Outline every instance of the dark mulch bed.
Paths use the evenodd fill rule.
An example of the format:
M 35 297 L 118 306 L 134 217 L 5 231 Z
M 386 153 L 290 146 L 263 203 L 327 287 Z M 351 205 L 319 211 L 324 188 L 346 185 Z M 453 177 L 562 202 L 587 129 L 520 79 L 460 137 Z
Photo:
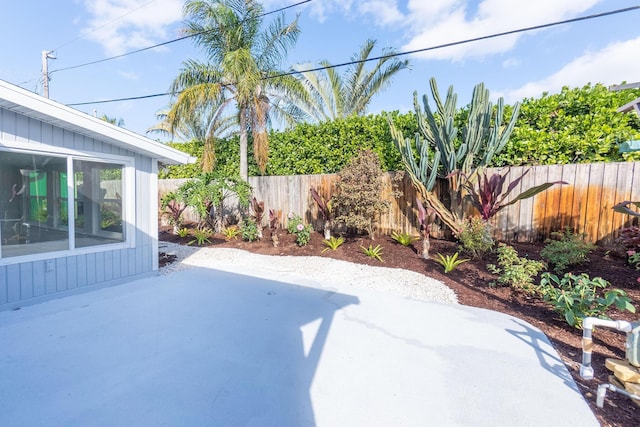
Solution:
M 302 248 L 296 245 L 293 236 L 281 230 L 279 247 L 273 247 L 267 231 L 265 238 L 257 242 L 245 242 L 239 239 L 226 242 L 222 235 L 214 235 L 206 246 L 238 248 L 261 254 L 274 255 L 322 256 L 348 261 L 371 265 L 408 269 L 442 281 L 455 291 L 461 304 L 503 312 L 524 320 L 541 329 L 548 337 L 558 352 L 599 420 L 603 426 L 640 426 L 640 408 L 628 398 L 616 393 L 608 392 L 603 409 L 597 408 L 595 402 L 597 385 L 606 381 L 610 373 L 604 366 L 605 357 L 624 358 L 624 333 L 601 328 L 594 332 L 593 366 L 595 371 L 595 378 L 589 382 L 580 378 L 578 370 L 581 358 L 581 343 L 582 331 L 571 327 L 543 301 L 507 287 L 497 287 L 490 284 L 497 278 L 486 270 L 487 263 L 495 263 L 495 256 L 491 253 L 484 258 L 464 263 L 451 273 L 445 275 L 441 266 L 432 260 L 423 260 L 418 256 L 416 248 L 400 246 L 387 236 L 381 236 L 374 241 L 360 237 L 349 238 L 338 250 L 321 253 L 324 248 L 321 233 L 313 233 L 310 244 Z M 640 311 L 640 284 L 637 280 L 640 273 L 626 264 L 625 260 L 604 248 L 599 248 L 589 255 L 588 261 L 572 270 L 575 274 L 586 273 L 591 277 L 601 277 L 611 282 L 613 286 L 625 290 Z M 532 259 L 540 259 L 539 254 L 544 244 L 513 243 L 520 256 L 526 255 Z M 452 241 L 431 239 L 431 253 L 454 254 L 457 245 Z M 363 254 L 359 246 L 367 247 L 371 244 L 383 247 L 382 263 Z M 168 232 L 166 228 L 160 231 L 160 240 L 185 244 L 194 238 L 181 238 Z M 613 312 L 610 316 L 615 319 L 637 320 L 637 316 L 629 313 Z M 160 257 L 163 262 L 171 261 Z

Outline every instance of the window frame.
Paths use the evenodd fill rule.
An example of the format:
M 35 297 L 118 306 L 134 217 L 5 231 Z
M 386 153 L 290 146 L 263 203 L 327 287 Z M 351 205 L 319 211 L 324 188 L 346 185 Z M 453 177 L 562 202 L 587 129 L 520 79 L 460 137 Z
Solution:
M 7 257 L 2 257 L 2 250 L 0 246 L 0 265 L 10 265 L 56 258 L 67 257 L 91 253 L 104 252 L 121 249 L 135 248 L 136 221 L 135 208 L 135 158 L 117 155 L 81 151 L 59 147 L 47 146 L 40 147 L 25 143 L 11 143 L 0 140 L 0 153 L 17 153 L 52 156 L 66 158 L 67 188 L 67 212 L 68 224 L 67 228 L 69 245 L 69 249 Z M 123 213 L 123 225 L 124 241 L 77 248 L 75 246 L 74 188 L 74 172 L 73 164 L 74 160 L 102 163 L 108 163 L 122 165 L 122 188 L 123 192 L 122 199 L 124 204 Z

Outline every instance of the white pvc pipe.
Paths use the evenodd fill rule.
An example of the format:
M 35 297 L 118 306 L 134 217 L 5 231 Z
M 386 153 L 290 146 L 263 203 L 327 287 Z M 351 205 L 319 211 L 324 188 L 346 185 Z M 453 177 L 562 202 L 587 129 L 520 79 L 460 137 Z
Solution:
M 583 327 L 582 350 L 583 348 L 582 363 L 579 372 L 581 377 L 588 380 L 592 379 L 595 374 L 591 365 L 591 357 L 593 344 L 592 339 L 592 330 L 594 326 L 600 326 L 614 329 L 628 333 L 633 329 L 633 325 L 630 322 L 621 320 L 616 321 L 612 320 L 601 319 L 593 317 L 587 317 L 583 319 Z

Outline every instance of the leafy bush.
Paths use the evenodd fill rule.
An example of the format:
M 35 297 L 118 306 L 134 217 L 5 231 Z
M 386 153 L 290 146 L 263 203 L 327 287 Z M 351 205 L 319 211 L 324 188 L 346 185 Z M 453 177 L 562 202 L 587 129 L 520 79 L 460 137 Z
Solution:
M 323 253 L 329 250 L 335 250 L 339 248 L 345 241 L 346 240 L 342 237 L 331 237 L 328 239 L 323 240 L 323 246 L 327 246 L 320 252 Z
M 438 252 L 436 255 L 435 261 L 444 267 L 444 274 L 448 273 L 452 271 L 459 265 L 465 262 L 469 261 L 469 259 L 458 259 L 459 253 L 458 251 L 453 255 L 447 255 L 445 256 Z
M 498 266 L 491 264 L 487 265 L 488 270 L 495 274 L 499 274 L 498 283 L 528 292 L 532 292 L 536 289 L 533 284 L 533 279 L 545 266 L 543 262 L 526 259 L 528 258 L 519 257 L 517 251 L 512 246 L 501 243 L 497 247 L 498 260 Z
M 563 232 L 552 233 L 552 237 L 557 240 L 550 240 L 541 251 L 540 256 L 551 265 L 556 273 L 562 273 L 566 271 L 568 267 L 582 263 L 587 259 L 586 257 L 596 246 L 580 237 L 568 229 Z
M 393 233 L 392 231 L 391 237 L 394 241 L 406 247 L 410 246 L 415 241 L 419 240 L 419 237 L 413 236 L 408 233 L 398 233 L 394 231 Z
M 382 247 L 378 244 L 375 248 L 371 245 L 368 246 L 370 247 L 366 247 L 360 246 L 360 247 L 363 253 L 369 257 L 376 259 L 381 262 L 384 262 L 381 256 L 382 256 L 383 252 Z
M 474 258 L 478 258 L 488 252 L 493 248 L 495 242 L 493 238 L 490 224 L 477 217 L 475 218 L 470 218 L 463 223 L 461 230 L 456 236 L 460 244 L 462 251 L 469 254 Z
M 312 230 L 312 226 L 309 224 L 305 225 L 302 219 L 298 214 L 290 213 L 288 217 L 287 228 L 288 233 L 296 235 L 296 243 L 300 246 L 304 246 L 309 243 Z
M 300 246 L 304 246 L 309 243 L 311 234 L 312 228 L 310 224 L 305 225 L 299 222 L 296 227 L 296 233 L 295 231 L 296 239 L 296 243 Z
M 291 213 L 288 215 L 287 228 L 288 233 L 293 234 L 297 233 L 297 227 L 298 225 L 303 223 L 302 219 L 299 215 L 294 213 Z
M 250 242 L 257 241 L 259 237 L 258 226 L 256 222 L 253 218 L 247 217 L 243 219 L 241 226 L 243 240 Z
M 561 278 L 548 272 L 543 273 L 538 291 L 543 297 L 545 301 L 550 302 L 554 310 L 562 314 L 569 325 L 581 328 L 584 317 L 596 317 L 608 319 L 606 313 L 613 305 L 620 310 L 625 310 L 635 313 L 635 307 L 631 304 L 631 300 L 624 291 L 617 289 L 606 290 L 611 284 L 607 281 L 598 277 L 591 279 L 587 274 L 575 275 L 568 273 Z
M 336 221 L 359 232 L 367 232 L 370 239 L 374 240 L 374 230 L 376 217 L 382 212 L 389 208 L 389 202 L 381 200 L 382 184 L 381 179 L 383 171 L 380 166 L 380 161 L 377 154 L 369 150 L 361 150 L 357 157 L 352 159 L 346 167 L 339 172 L 339 180 L 336 184 L 337 193 L 333 197 L 333 206 L 336 212 Z

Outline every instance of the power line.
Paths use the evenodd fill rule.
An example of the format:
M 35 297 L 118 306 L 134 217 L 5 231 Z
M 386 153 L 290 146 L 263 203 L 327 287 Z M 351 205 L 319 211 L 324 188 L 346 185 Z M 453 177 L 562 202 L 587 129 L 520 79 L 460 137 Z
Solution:
M 402 52 L 398 52 L 360 60 L 351 61 L 333 65 L 324 66 L 297 71 L 292 71 L 262 78 L 265 80 L 309 72 L 319 71 L 332 68 L 336 68 L 383 59 L 440 49 L 503 36 L 546 28 L 574 22 L 590 20 L 640 9 L 640 6 L 632 6 L 632 7 L 594 14 L 545 24 L 517 29 L 469 39 L 442 44 L 425 48 Z M 141 97 L 133 97 L 110 100 L 69 104 L 69 106 L 74 106 L 122 101 L 132 100 L 171 95 L 176 95 L 170 92 L 159 94 L 149 95 Z
M 210 32 L 215 31 L 215 29 L 210 29 L 193 34 L 181 37 L 157 44 L 132 51 L 122 54 L 98 60 L 71 66 L 50 71 L 50 74 L 57 72 L 69 70 L 87 66 L 96 64 L 116 59 L 150 50 L 155 48 L 160 47 Z M 258 15 L 258 17 L 262 17 L 282 11 L 313 1 L 311 0 L 304 0 L 297 3 L 286 6 Z

